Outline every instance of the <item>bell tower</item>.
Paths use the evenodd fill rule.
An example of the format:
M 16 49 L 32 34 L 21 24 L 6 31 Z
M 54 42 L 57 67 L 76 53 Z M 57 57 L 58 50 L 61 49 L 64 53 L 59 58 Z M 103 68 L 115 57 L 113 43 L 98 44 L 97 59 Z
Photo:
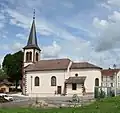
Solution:
M 30 32 L 27 44 L 23 49 L 24 51 L 24 67 L 25 67 L 30 64 L 34 63 L 40 60 L 40 54 L 41 50 L 38 45 L 37 40 L 36 32 L 35 21 L 35 9 L 33 15 L 33 20 Z
M 31 27 L 29 36 L 27 44 L 23 49 L 24 53 L 23 65 L 23 69 L 22 73 L 23 71 L 22 84 L 22 94 L 26 95 L 26 89 L 27 91 L 26 86 L 27 83 L 25 82 L 27 82 L 26 79 L 26 73 L 24 69 L 26 69 L 24 68 L 30 64 L 32 64 L 39 61 L 40 59 L 41 50 L 38 45 L 37 40 L 36 32 L 35 21 L 35 9 L 33 15 L 33 19 L 32 26 Z

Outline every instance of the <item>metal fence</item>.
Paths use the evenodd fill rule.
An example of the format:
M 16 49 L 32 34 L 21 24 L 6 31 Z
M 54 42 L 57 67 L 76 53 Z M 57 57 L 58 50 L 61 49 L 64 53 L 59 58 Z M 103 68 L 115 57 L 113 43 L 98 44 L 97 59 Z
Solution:
M 94 97 L 97 98 L 101 98 L 108 97 L 115 96 L 115 90 L 110 87 L 96 86 L 94 90 Z

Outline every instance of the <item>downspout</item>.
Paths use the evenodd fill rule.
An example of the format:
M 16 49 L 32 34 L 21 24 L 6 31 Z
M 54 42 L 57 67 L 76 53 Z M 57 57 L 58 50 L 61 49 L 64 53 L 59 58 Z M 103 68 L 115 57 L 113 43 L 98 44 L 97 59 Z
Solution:
M 73 62 L 71 60 L 70 62 L 67 69 L 67 76 L 70 77 L 70 67 L 71 67 Z
M 72 61 L 70 61 L 68 66 L 67 69 L 67 73 L 65 77 L 65 69 L 64 72 L 64 80 L 68 79 L 70 76 L 70 68 L 72 64 Z M 64 94 L 67 95 L 67 87 L 65 81 L 64 84 Z M 67 77 L 66 78 L 66 76 L 67 76 Z

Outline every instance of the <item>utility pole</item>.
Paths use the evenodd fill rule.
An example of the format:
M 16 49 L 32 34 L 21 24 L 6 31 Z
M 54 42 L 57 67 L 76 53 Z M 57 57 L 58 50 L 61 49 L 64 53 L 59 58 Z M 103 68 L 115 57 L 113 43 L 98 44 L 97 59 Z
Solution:
M 114 64 L 113 66 L 115 70 L 114 76 L 115 74 L 115 81 L 114 79 L 115 83 L 114 81 L 115 89 L 115 96 L 117 96 L 117 76 L 116 69 L 116 65 Z

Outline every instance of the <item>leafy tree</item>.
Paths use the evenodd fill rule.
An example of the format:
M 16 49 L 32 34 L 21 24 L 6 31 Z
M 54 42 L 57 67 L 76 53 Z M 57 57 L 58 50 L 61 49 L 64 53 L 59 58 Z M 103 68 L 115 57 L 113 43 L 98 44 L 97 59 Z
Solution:
M 2 69 L 1 67 L 0 69 L 0 80 L 2 80 L 8 78 L 6 71 L 6 68 Z
M 16 90 L 18 85 L 19 80 L 21 80 L 22 76 L 22 71 L 23 57 L 23 52 L 21 51 L 19 51 L 13 54 L 8 54 L 5 56 L 2 64 L 3 68 L 6 68 L 7 75 L 9 76 L 9 80 L 12 82 L 16 82 Z

